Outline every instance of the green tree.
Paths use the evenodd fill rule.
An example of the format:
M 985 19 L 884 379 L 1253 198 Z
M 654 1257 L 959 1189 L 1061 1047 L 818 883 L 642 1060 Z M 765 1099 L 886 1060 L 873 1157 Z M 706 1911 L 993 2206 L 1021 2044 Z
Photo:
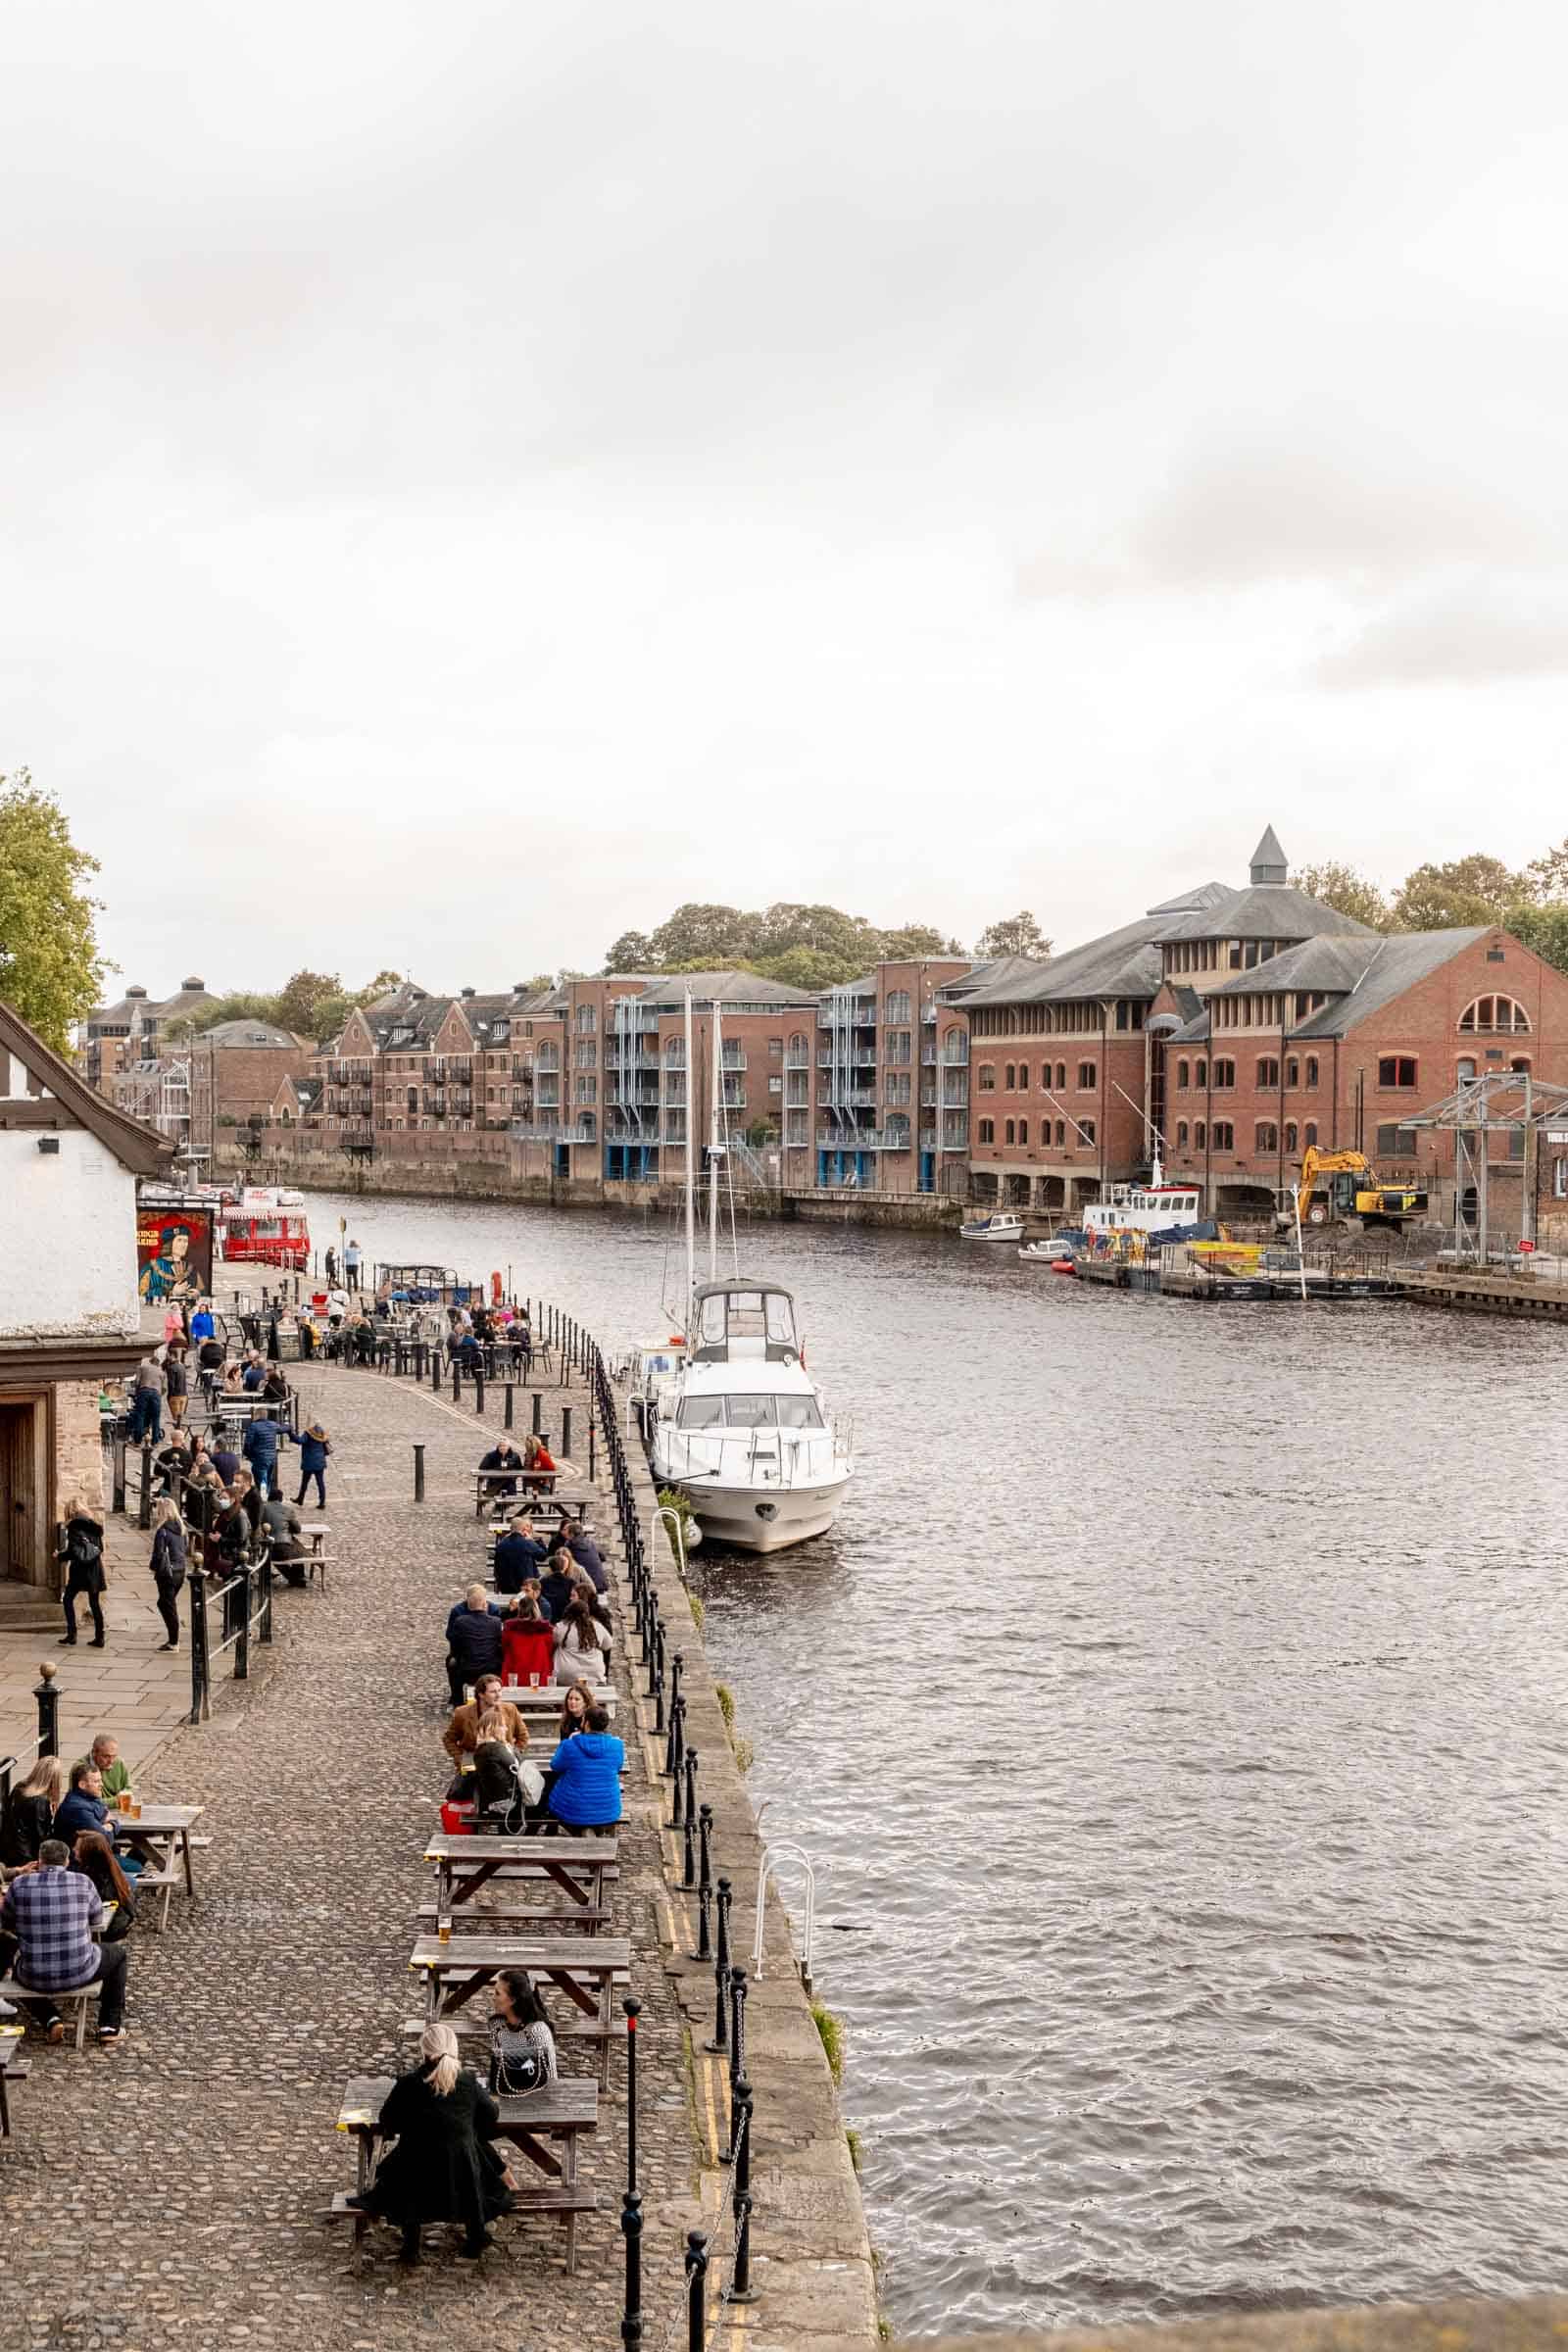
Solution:
M 978 960 L 989 960 L 1008 956 L 1048 956 L 1053 943 L 1041 930 L 1032 912 L 1023 910 L 1011 917 L 999 919 L 991 924 L 976 943 L 975 956 Z
M 881 933 L 879 960 L 917 960 L 964 956 L 964 951 L 959 943 L 931 926 L 914 924 L 889 930 Z
M 216 999 L 190 1016 L 189 1025 L 193 1034 L 201 1034 L 224 1022 L 237 1019 L 258 1020 L 275 1024 L 279 1022 L 279 998 L 274 994 L 248 992 L 230 992 Z
M 798 946 L 762 959 L 758 966 L 760 975 L 781 984 L 813 993 L 858 977 L 865 968 L 863 959 L 853 956 L 835 955 L 825 950 L 807 946 Z
M 334 1034 L 347 1016 L 349 1002 L 339 977 L 303 969 L 293 974 L 276 997 L 276 1020 L 297 1035 L 314 1038 Z M 342 1007 L 335 1019 L 331 1016 L 337 1007 Z
M 548 972 L 536 975 L 525 983 L 520 993 L 527 998 L 553 990 L 557 984 L 556 975 Z
M 647 935 L 637 931 L 627 931 L 618 937 L 609 949 L 604 968 L 606 974 L 642 972 L 659 968 L 652 941 Z
M 1393 928 L 1407 930 L 1430 930 L 1482 925 L 1503 921 L 1512 906 L 1530 902 L 1534 895 L 1531 877 L 1515 873 L 1488 855 L 1478 853 L 1445 863 L 1428 862 L 1411 871 L 1396 895 L 1392 907 Z
M 1378 931 L 1391 927 L 1391 908 L 1385 893 L 1372 881 L 1343 861 L 1331 860 L 1299 868 L 1290 874 L 1291 885 L 1312 898 Z
M 364 1006 L 377 1002 L 403 985 L 405 976 L 395 970 L 383 969 L 374 978 L 353 993 L 351 1001 L 355 1006 Z
M 1501 918 L 1508 929 L 1546 962 L 1561 971 L 1568 973 L 1568 903 L 1560 899 L 1544 904 L 1517 904 Z
M 685 903 L 653 933 L 651 942 L 657 970 L 728 968 L 736 958 L 744 959 L 751 951 L 751 919 L 734 907 L 709 903 Z
M 11 777 L 0 775 L 0 995 L 52 1048 L 68 1054 L 71 1028 L 99 1003 L 104 977 L 93 922 L 98 904 L 81 886 L 98 868 L 98 860 L 74 846 L 68 823 L 54 796 L 35 786 L 24 767 Z

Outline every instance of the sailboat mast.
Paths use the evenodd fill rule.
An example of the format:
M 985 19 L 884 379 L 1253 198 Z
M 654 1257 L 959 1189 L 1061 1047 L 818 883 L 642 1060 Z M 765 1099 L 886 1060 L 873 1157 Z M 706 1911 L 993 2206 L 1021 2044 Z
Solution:
M 685 1230 L 686 1253 L 685 1334 L 690 1344 L 692 1303 L 695 1288 L 695 1147 L 694 1128 L 696 1072 L 693 1046 L 693 1011 L 691 991 L 685 990 L 684 1020 L 686 1073 L 685 1097 L 686 1106 L 685 1135 Z
M 721 1105 L 722 1102 L 722 1053 L 720 1008 L 715 999 L 712 1008 L 712 1052 L 710 1183 L 709 1279 L 716 1280 L 719 1193 L 719 1174 L 722 1152 Z

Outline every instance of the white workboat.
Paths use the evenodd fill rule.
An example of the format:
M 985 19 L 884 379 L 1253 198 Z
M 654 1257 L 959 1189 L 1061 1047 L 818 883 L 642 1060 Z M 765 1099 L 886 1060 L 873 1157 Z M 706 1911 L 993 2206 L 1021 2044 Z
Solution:
M 959 1236 L 966 1241 L 1018 1244 L 1025 1230 L 1022 1218 L 1013 1211 L 998 1211 L 983 1217 L 967 1220 L 960 1225 Z
M 1199 1223 L 1202 1216 L 1200 1193 L 1196 1186 L 1164 1183 L 1158 1156 L 1154 1158 L 1150 1185 L 1118 1184 L 1111 1186 L 1103 1200 L 1085 1208 L 1082 1220 L 1090 1249 L 1114 1234 L 1137 1233 L 1155 1239 L 1172 1238 Z
M 764 1278 L 717 1279 L 718 1187 L 727 1150 L 720 1091 L 722 1060 L 720 1013 L 713 1005 L 709 1281 L 695 1280 L 695 1165 L 689 1121 L 686 1170 L 687 1313 L 682 1343 L 669 1343 L 670 1368 L 655 1370 L 643 1351 L 644 1436 L 656 1484 L 677 1488 L 687 1496 L 704 1536 L 760 1552 L 772 1552 L 819 1536 L 832 1526 L 854 1474 L 852 1432 L 826 1415 L 820 1392 L 808 1375 L 791 1293 Z M 686 1000 L 687 1068 L 693 1068 L 690 997 Z
M 1019 1249 L 1017 1254 L 1023 1262 L 1043 1263 L 1058 1268 L 1064 1265 L 1070 1270 L 1073 1250 L 1085 1247 L 1086 1236 L 1083 1228 L 1071 1228 L 1035 1241 Z

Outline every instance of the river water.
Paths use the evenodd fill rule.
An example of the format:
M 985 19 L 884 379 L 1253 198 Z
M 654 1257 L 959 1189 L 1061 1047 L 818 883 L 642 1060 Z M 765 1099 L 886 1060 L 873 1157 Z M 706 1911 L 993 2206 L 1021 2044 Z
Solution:
M 1561 1915 L 1568 1622 L 1558 1428 L 1567 1342 L 1556 1330 L 1393 1305 L 1224 1308 L 1109 1294 L 1019 1264 L 1010 1250 L 835 1226 L 760 1225 L 742 1239 L 742 1263 L 796 1290 L 812 1372 L 858 1423 L 858 1484 L 832 1537 L 767 1562 L 701 1553 L 710 1655 L 734 1690 L 769 1835 L 800 1839 L 818 1863 L 818 1989 L 847 2024 L 846 2112 L 863 2138 L 864 2185 L 889 2314 L 900 2331 L 1198 2315 L 1225 2307 L 1559 2287 L 1568 2274 L 1568 2031 Z M 564 1304 L 612 1349 L 662 1334 L 679 1268 L 664 1226 L 580 1213 L 315 1198 L 310 1212 L 318 1248 L 345 1212 L 369 1257 L 437 1259 Z

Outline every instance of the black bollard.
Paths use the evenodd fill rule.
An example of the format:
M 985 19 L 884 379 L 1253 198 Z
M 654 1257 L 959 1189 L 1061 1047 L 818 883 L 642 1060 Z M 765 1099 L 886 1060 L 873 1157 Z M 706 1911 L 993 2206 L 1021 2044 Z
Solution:
M 683 1735 L 681 1728 L 684 1712 L 684 1699 L 677 1693 L 672 1693 L 669 1702 L 669 1722 L 664 1760 L 659 1776 L 666 1779 L 675 1777 L 680 1768 L 680 1757 Z
M 723 1876 L 717 1880 L 715 1912 L 717 1942 L 714 1963 L 715 1990 L 715 2024 L 713 2037 L 703 2045 L 709 2054 L 726 2054 L 728 2047 L 729 1918 L 732 1893 L 730 1881 Z
M 709 2260 L 707 2241 L 702 2232 L 694 2230 L 688 2232 L 685 2265 L 687 2284 L 687 2352 L 705 2352 L 706 2317 L 706 2281 Z
M 665 1632 L 662 1617 L 657 1617 L 654 1632 L 656 1683 L 655 1692 L 656 1710 L 654 1730 L 657 1737 L 664 1731 L 665 1685 Z
M 510 1431 L 514 1428 L 514 1384 L 509 1380 L 505 1385 L 504 1427 Z
M 431 1383 L 433 1392 L 439 1394 L 441 1387 L 441 1355 L 439 1347 L 432 1344 L 429 1353 Z
M 743 1967 L 733 1964 L 730 1970 L 731 2016 L 730 2021 L 730 2055 L 731 2126 L 730 2143 L 722 2161 L 733 2162 L 738 2138 L 738 2085 L 744 2077 L 745 2055 L 745 2005 L 748 1991 L 747 1973 Z
M 562 1454 L 566 1457 L 570 1456 L 572 1445 L 572 1431 L 573 1411 L 571 1405 L 564 1405 L 562 1411 Z
M 414 1498 L 416 1503 L 422 1503 L 425 1498 L 425 1446 L 423 1442 L 415 1442 L 414 1446 Z
M 150 1442 L 144 1442 L 141 1448 L 140 1491 L 138 1512 L 138 1530 L 149 1530 L 152 1522 L 152 1449 Z
M 695 1838 L 697 1809 L 696 1779 L 700 1752 L 694 1747 L 688 1747 L 685 1756 L 685 1807 L 682 1889 L 688 1891 L 695 1890 L 697 1884 Z
M 36 1707 L 38 1754 L 40 1758 L 54 1756 L 59 1752 L 58 1715 L 59 1697 L 53 1666 L 40 1667 L 41 1679 L 33 1693 Z
M 597 1475 L 596 1445 L 596 1425 L 591 1412 L 588 1439 L 588 1476 L 590 1483 L 595 1482 Z
M 731 2284 L 726 2299 L 731 2304 L 746 2304 L 758 2299 L 750 2278 L 750 2231 L 753 2203 L 751 2192 L 751 2132 L 753 2112 L 753 2094 L 750 2082 L 742 2076 L 734 2082 L 734 2158 L 733 2198 L 736 2223 L 735 2251 Z
M 676 1651 L 672 1654 L 670 1673 L 670 1703 L 672 1710 L 676 1700 L 681 1694 L 681 1683 L 684 1661 L 683 1652 Z
M 649 1681 L 646 1695 L 651 1697 L 655 1694 L 657 1668 L 657 1650 L 656 1628 L 658 1617 L 659 1594 L 656 1588 L 651 1588 L 648 1595 L 647 1624 L 644 1639 L 644 1661 L 649 1667 Z M 661 1732 L 664 1728 L 662 1718 L 660 1725 Z
M 475 1415 L 483 1416 L 484 1412 L 485 1377 L 482 1368 L 476 1366 L 474 1374 L 475 1401 Z
M 451 1365 L 453 1401 L 455 1406 L 461 1404 L 461 1366 L 455 1358 Z
M 623 2195 L 621 2225 L 625 2240 L 625 2291 L 620 2335 L 627 2352 L 635 2352 L 642 2338 L 640 2241 L 643 2225 L 640 2196 L 634 2191 L 628 2191 Z
M 627 2189 L 635 2190 L 637 2182 L 637 2022 L 642 2004 L 636 1996 L 627 1996 L 621 2003 L 626 2017 L 627 2050 Z
M 683 1828 L 685 1780 L 683 1768 L 684 1755 L 682 1741 L 682 1754 L 677 1758 L 671 1775 L 672 1787 L 672 1811 L 668 1826 L 672 1831 L 679 1831 Z M 681 1701 L 682 1723 L 684 1719 L 684 1701 Z
M 705 1802 L 699 1810 L 699 1873 L 698 1884 L 699 1938 L 696 1956 L 701 1962 L 711 1958 L 710 1923 L 711 1896 L 710 1849 L 713 1816 L 712 1807 Z
M 541 1433 L 542 1396 L 540 1390 L 536 1389 L 532 1392 L 532 1434 L 538 1437 Z
M 126 1446 L 124 1440 L 117 1437 L 113 1442 L 112 1452 L 112 1475 L 113 1485 L 112 1507 L 116 1513 L 123 1515 L 126 1508 Z

